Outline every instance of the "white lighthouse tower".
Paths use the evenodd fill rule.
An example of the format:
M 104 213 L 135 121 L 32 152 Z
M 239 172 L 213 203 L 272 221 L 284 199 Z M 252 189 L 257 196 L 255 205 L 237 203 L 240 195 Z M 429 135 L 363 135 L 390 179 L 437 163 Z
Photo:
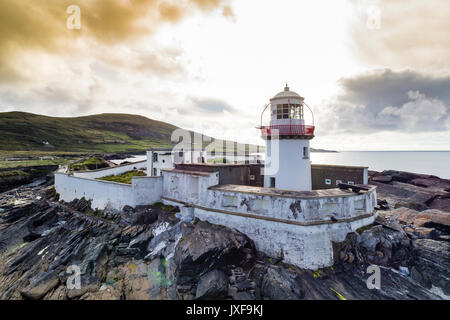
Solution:
M 304 98 L 291 90 L 286 83 L 284 90 L 273 97 L 262 113 L 270 107 L 270 124 L 267 126 L 260 125 L 262 136 L 266 141 L 266 159 L 264 171 L 264 187 L 270 187 L 279 189 L 308 191 L 312 190 L 310 151 L 310 141 L 314 136 L 314 125 L 306 125 L 304 117 Z

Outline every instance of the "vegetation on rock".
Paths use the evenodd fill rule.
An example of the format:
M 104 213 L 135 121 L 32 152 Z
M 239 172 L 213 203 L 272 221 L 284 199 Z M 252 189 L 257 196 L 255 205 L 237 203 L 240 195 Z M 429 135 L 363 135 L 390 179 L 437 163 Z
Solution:
M 142 171 L 136 170 L 132 170 L 119 175 L 113 175 L 100 178 L 97 179 L 100 180 L 115 182 L 129 184 L 131 184 L 133 176 L 134 177 L 142 176 L 146 176 L 146 174 Z

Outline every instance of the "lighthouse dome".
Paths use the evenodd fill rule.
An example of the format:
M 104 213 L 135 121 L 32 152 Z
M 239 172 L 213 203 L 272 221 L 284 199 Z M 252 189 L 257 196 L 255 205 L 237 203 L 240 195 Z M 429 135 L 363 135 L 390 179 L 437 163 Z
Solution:
M 282 91 L 277 94 L 271 99 L 270 100 L 280 99 L 291 98 L 304 99 L 299 94 L 293 91 L 290 91 L 290 89 L 286 84 L 286 88 L 285 86 L 284 91 Z

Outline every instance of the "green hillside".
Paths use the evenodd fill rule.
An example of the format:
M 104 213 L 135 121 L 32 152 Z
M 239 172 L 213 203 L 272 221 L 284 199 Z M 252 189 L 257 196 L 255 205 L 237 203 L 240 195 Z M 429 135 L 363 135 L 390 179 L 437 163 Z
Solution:
M 0 155 L 29 155 L 31 151 L 36 154 L 56 154 L 107 153 L 143 151 L 151 147 L 171 147 L 171 134 L 177 127 L 167 123 L 149 119 L 142 116 L 126 114 L 101 114 L 81 117 L 65 118 L 50 117 L 22 112 L 0 113 Z
M 91 152 L 125 152 L 143 150 L 149 147 L 158 147 L 169 146 L 171 134 L 176 127 L 166 123 L 153 120 L 141 116 L 126 114 L 102 114 L 82 117 L 66 118 L 49 117 L 22 112 L 0 113 L 0 152 L 11 151 L 72 152 L 78 153 Z

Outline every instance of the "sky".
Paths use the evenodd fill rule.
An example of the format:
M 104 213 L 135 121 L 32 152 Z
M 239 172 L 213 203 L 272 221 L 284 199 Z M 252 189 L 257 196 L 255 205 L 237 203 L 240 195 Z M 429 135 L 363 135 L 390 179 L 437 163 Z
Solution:
M 337 150 L 450 150 L 450 9 L 450 2 L 446 0 L 423 1 L 419 0 L 318 0 L 314 1 L 282 0 L 1 0 L 0 5 L 0 112 L 23 111 L 53 116 L 69 117 L 101 113 L 128 113 L 141 115 L 219 138 L 230 139 L 245 143 L 264 144 L 257 129 L 261 113 L 270 98 L 283 89 L 287 80 L 291 90 L 301 94 L 314 113 L 316 136 L 311 143 L 312 147 Z M 66 12 L 71 4 L 80 7 L 80 29 L 68 28 L 68 18 L 72 23 L 74 11 Z

